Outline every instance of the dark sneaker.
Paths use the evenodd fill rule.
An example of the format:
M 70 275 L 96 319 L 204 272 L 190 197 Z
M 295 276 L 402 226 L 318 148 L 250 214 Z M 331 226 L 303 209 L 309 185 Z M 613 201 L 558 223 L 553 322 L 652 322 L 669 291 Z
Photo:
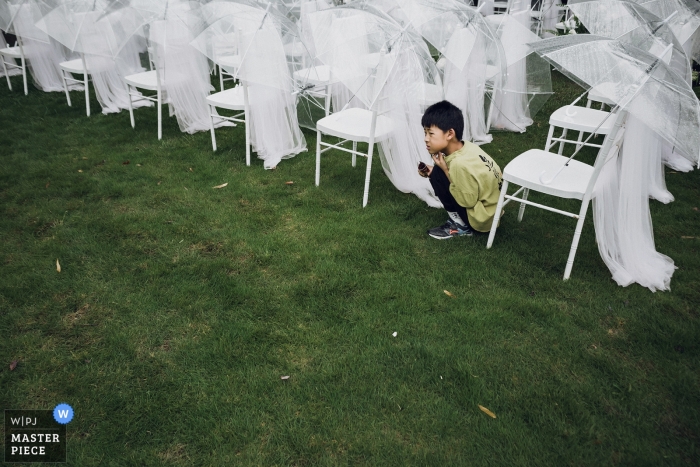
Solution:
M 436 239 L 447 239 L 460 236 L 472 236 L 474 232 L 470 227 L 459 225 L 450 219 L 446 223 L 439 227 L 434 228 L 427 231 L 428 235 Z

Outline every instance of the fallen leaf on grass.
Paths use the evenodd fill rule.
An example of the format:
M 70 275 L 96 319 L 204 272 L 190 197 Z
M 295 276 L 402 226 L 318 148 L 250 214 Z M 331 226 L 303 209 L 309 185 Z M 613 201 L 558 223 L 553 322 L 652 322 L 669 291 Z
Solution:
M 481 405 L 478 405 L 479 409 L 486 414 L 495 419 L 496 417 L 496 416 L 493 412 L 486 408 Z
M 59 274 L 61 271 L 61 266 L 58 259 L 56 261 L 56 269 Z
M 189 171 L 192 172 L 193 172 L 193 170 L 190 166 Z
M 287 185 L 291 185 L 295 183 L 292 181 L 288 181 L 284 183 Z
M 79 169 L 78 172 L 81 173 L 84 171 Z
M 447 290 L 444 290 L 444 293 L 448 296 L 452 298 L 456 298 L 456 296 Z
M 158 180 L 157 185 L 161 185 L 161 183 L 163 182 L 159 181 Z
M 393 332 L 392 335 L 393 337 L 397 337 L 397 332 Z
M 692 208 L 694 211 L 698 211 L 699 210 L 698 207 L 694 207 Z
M 50 182 L 47 182 L 45 186 L 45 188 L 48 188 L 50 186 Z
M 693 239 L 696 237 L 692 236 L 681 236 L 682 239 Z
M 288 375 L 283 376 L 279 377 L 282 379 L 280 380 L 287 380 L 291 377 Z
M 18 363 L 18 361 L 16 360 L 14 361 L 12 361 L 9 367 L 10 369 L 10 371 L 12 371 L 17 367 Z
M 87 160 L 89 158 L 86 157 L 82 157 L 83 160 Z
M 127 160 L 122 163 L 124 165 L 128 165 L 130 164 L 130 160 Z
M 220 189 L 225 187 L 229 184 L 227 183 L 223 183 L 223 184 L 212 187 L 214 189 Z

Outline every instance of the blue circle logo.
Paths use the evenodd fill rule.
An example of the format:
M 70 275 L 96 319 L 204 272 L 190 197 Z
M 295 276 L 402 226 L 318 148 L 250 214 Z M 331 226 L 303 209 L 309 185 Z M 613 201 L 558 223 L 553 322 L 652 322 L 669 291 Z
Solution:
M 54 419 L 60 424 L 66 424 L 73 420 L 74 415 L 74 411 L 72 407 L 66 403 L 62 403 L 57 405 L 54 409 L 53 414 Z

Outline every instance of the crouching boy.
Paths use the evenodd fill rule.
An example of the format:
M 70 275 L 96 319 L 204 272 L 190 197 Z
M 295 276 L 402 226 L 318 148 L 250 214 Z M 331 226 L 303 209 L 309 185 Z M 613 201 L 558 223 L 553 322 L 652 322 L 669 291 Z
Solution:
M 421 119 L 424 128 L 426 148 L 433 158 L 434 166 L 419 166 L 419 172 L 423 177 L 428 177 L 436 195 L 448 212 L 449 218 L 444 225 L 428 230 L 427 234 L 436 239 L 447 239 L 458 236 L 471 236 L 476 232 L 486 232 L 490 230 L 495 213 L 502 183 L 502 174 L 498 165 L 478 146 L 470 142 L 461 142 L 464 126 L 462 111 L 448 101 L 441 101 L 429 107 Z

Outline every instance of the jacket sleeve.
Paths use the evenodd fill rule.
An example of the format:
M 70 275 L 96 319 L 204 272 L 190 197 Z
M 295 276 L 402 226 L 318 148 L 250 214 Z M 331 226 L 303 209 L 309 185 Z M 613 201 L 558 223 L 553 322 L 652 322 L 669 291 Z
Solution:
M 479 200 L 479 195 L 478 184 L 474 177 L 463 167 L 454 167 L 454 170 L 450 170 L 450 177 L 452 181 L 449 188 L 451 193 L 454 197 L 458 204 L 466 208 L 473 208 Z

